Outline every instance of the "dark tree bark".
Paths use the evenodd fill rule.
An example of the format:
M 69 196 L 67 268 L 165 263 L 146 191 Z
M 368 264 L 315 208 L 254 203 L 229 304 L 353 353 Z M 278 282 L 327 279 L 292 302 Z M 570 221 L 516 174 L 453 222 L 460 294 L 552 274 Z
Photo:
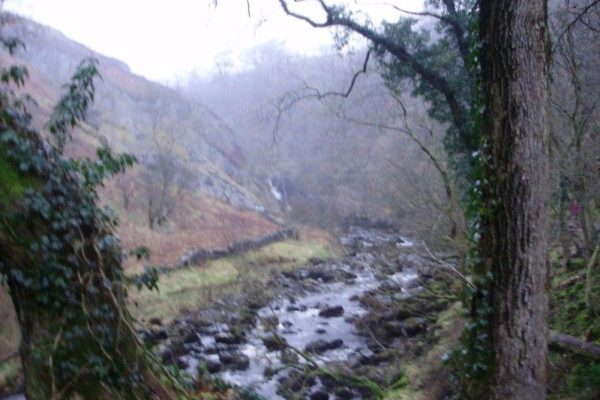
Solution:
M 482 0 L 480 6 L 480 34 L 483 44 L 481 56 L 483 91 L 486 109 L 483 120 L 485 143 L 483 150 L 483 187 L 484 211 L 482 218 L 479 252 L 483 269 L 492 273 L 488 299 L 492 308 L 489 318 L 490 364 L 483 383 L 472 397 L 479 399 L 544 399 L 546 391 L 546 376 L 548 293 L 547 243 L 549 187 L 548 122 L 548 76 L 549 50 L 546 0 Z

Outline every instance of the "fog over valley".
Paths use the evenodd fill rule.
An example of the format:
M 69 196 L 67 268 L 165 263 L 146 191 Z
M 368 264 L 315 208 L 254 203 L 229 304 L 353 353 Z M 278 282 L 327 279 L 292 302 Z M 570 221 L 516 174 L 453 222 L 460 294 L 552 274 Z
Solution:
M 381 2 L 362 0 L 128 0 L 0 0 L 0 400 L 208 399 L 229 400 L 560 399 L 589 400 L 600 398 L 600 48 L 600 2 L 596 0 L 402 0 Z

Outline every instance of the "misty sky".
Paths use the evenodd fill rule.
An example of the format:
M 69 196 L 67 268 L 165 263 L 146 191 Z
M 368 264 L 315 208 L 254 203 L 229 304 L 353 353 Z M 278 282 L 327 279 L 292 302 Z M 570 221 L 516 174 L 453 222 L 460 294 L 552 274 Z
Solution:
M 331 48 L 333 41 L 332 31 L 313 29 L 305 23 L 285 16 L 276 0 L 250 0 L 250 18 L 245 0 L 219 0 L 216 8 L 210 0 L 5 0 L 5 8 L 19 13 L 60 30 L 69 37 L 84 44 L 101 53 L 125 61 L 134 72 L 158 81 L 171 81 L 183 77 L 192 71 L 204 75 L 215 71 L 219 68 L 243 69 L 250 50 L 258 45 L 278 40 L 294 53 L 313 54 Z M 336 3 L 347 3 L 366 13 L 375 23 L 385 19 L 397 19 L 398 13 L 381 1 L 337 0 Z M 320 14 L 312 1 L 307 0 L 294 5 L 295 9 L 318 18 Z M 399 0 L 392 3 L 407 9 L 415 10 L 422 7 L 422 0 Z

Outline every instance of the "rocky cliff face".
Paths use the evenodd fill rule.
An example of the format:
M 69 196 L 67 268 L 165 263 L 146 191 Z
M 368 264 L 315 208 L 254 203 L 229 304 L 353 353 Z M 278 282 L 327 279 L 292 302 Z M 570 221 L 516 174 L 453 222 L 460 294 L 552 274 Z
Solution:
M 236 142 L 236 135 L 222 119 L 204 105 L 184 98 L 176 91 L 131 73 L 128 66 L 120 61 L 101 55 L 86 47 L 69 39 L 56 30 L 16 16 L 10 16 L 2 29 L 18 36 L 27 46 L 26 51 L 20 51 L 18 55 L 39 79 L 50 97 L 58 97 L 60 85 L 67 82 L 78 64 L 83 58 L 92 57 L 99 60 L 102 80 L 98 82 L 95 105 L 89 114 L 88 129 L 93 136 L 104 138 L 115 148 L 133 153 L 143 159 L 145 152 L 152 148 L 156 133 L 174 143 L 178 156 L 189 164 L 193 173 L 194 187 L 235 207 L 257 211 L 264 211 L 264 207 L 253 192 L 267 190 L 249 171 L 244 154 Z M 55 99 L 48 99 L 48 104 L 53 104 Z

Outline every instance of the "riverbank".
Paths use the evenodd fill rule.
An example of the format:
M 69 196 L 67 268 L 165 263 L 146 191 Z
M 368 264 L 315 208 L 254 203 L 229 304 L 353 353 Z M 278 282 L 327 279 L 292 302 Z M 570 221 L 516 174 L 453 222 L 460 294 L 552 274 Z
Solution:
M 146 339 L 167 364 L 171 364 L 199 379 L 219 380 L 242 387 L 246 393 L 253 391 L 267 399 L 295 399 L 440 398 L 451 392 L 449 373 L 443 364 L 443 356 L 454 346 L 462 328 L 460 309 L 452 295 L 454 280 L 438 267 L 416 254 L 411 242 L 393 232 L 380 229 L 353 228 L 341 238 L 348 255 L 336 260 L 317 260 L 299 269 L 272 272 L 266 284 L 246 287 L 244 292 L 229 297 L 206 309 L 179 319 L 168 325 L 156 325 L 143 333 Z
M 130 310 L 143 327 L 153 322 L 167 324 L 186 315 L 212 306 L 225 298 L 233 296 L 247 295 L 250 288 L 264 286 L 274 272 L 291 270 L 315 260 L 328 260 L 341 257 L 342 249 L 334 238 L 326 232 L 307 228 L 299 228 L 294 235 L 283 240 L 256 247 L 247 251 L 236 251 L 225 257 L 205 260 L 197 260 L 197 264 L 163 271 L 159 279 L 159 291 L 138 290 L 130 290 Z

